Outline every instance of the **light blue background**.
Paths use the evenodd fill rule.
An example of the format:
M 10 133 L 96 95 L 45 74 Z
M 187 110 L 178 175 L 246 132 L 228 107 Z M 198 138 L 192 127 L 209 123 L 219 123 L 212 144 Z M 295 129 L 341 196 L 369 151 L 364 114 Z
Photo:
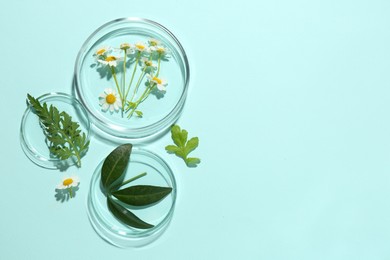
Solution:
M 0 10 L 1 129 L 0 190 L 0 259 L 110 259 L 213 259 L 390 259 L 390 218 L 390 125 L 389 121 L 390 97 L 390 1 L 360 0 L 233 1 L 138 1 L 34 1 L 5 1 Z M 72 167 L 65 174 L 78 173 L 82 181 L 76 198 L 66 203 L 55 202 L 54 190 L 64 173 L 42 169 L 29 161 L 20 148 L 19 127 L 25 104 L 26 92 L 36 96 L 53 91 L 70 92 L 75 58 L 83 42 L 99 26 L 114 19 L 129 16 L 149 18 L 163 24 L 175 34 L 186 49 L 192 70 L 189 97 L 179 124 L 200 138 L 200 148 L 193 153 L 203 159 L 200 167 L 188 170 L 178 158 L 165 153 L 163 147 L 170 142 L 169 134 L 147 147 L 162 156 L 175 170 L 179 188 L 178 202 L 172 223 L 164 235 L 154 243 L 142 249 L 119 249 L 105 242 L 95 233 L 88 220 L 85 207 L 90 178 L 96 166 L 116 145 L 103 143 L 95 138 L 80 170 Z

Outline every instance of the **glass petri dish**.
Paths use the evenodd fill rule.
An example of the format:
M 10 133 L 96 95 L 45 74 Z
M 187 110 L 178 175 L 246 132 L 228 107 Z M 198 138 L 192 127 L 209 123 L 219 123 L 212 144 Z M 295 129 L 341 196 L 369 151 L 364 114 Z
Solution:
M 28 158 L 33 162 L 42 167 L 50 169 L 65 169 L 70 166 L 75 164 L 76 162 L 75 158 L 70 158 L 66 160 L 60 160 L 52 155 L 49 150 L 47 141 L 42 128 L 41 127 L 38 116 L 32 110 L 31 106 L 28 106 L 22 118 L 20 130 L 20 137 L 22 149 Z M 78 100 L 77 100 L 72 96 L 64 93 L 54 92 L 52 93 L 45 94 L 37 98 L 41 103 L 46 102 L 49 106 L 54 105 L 60 112 L 64 111 L 70 115 L 73 121 L 78 122 L 82 131 L 87 134 L 87 139 L 90 140 L 90 134 L 91 124 L 87 112 Z
M 186 54 L 182 46 L 175 36 L 166 28 L 153 21 L 140 18 L 123 18 L 106 23 L 95 31 L 84 43 L 78 54 L 75 65 L 75 87 L 78 98 L 91 116 L 92 123 L 102 130 L 104 136 L 113 137 L 124 140 L 141 141 L 164 131 L 178 119 L 183 108 L 186 99 L 189 81 L 189 66 Z M 123 57 L 123 50 L 119 49 L 120 44 L 125 43 L 134 44 L 140 42 L 147 43 L 149 39 L 156 39 L 164 46 L 169 49 L 170 53 L 168 60 L 161 60 L 161 65 L 159 75 L 168 82 L 165 93 L 154 91 L 137 107 L 143 114 L 141 118 L 134 114 L 129 120 L 126 113 L 122 116 L 121 112 L 116 113 L 104 112 L 99 103 L 99 96 L 107 87 L 119 92 L 109 66 L 98 65 L 94 54 L 102 46 L 116 47 L 116 54 Z M 116 68 L 116 75 L 118 83 L 122 87 L 124 77 L 126 89 L 130 82 L 135 63 L 133 58 L 133 63 L 126 59 L 128 67 L 123 70 L 123 61 L 119 62 Z M 134 100 L 141 98 L 146 86 L 147 76 L 141 77 L 142 73 L 141 65 L 137 66 L 127 100 L 130 100 L 139 79 L 141 79 L 137 95 L 135 95 Z M 157 64 L 157 60 L 153 61 Z
M 151 229 L 139 229 L 131 227 L 123 223 L 114 216 L 109 210 L 107 206 L 107 198 L 103 191 L 101 184 L 101 170 L 104 160 L 98 165 L 91 179 L 90 188 L 87 200 L 87 210 L 90 221 L 94 229 L 103 239 L 112 244 L 119 247 L 140 247 L 149 244 L 157 239 L 166 229 L 172 218 L 175 206 L 177 191 L 175 178 L 169 166 L 157 155 L 147 150 L 133 147 L 128 168 L 127 166 L 124 181 L 146 171 L 147 175 L 132 182 L 128 186 L 137 185 L 151 185 L 168 187 L 172 187 L 172 191 L 169 195 L 159 202 L 149 207 L 133 207 L 129 208 L 133 213 L 143 220 L 153 225 Z

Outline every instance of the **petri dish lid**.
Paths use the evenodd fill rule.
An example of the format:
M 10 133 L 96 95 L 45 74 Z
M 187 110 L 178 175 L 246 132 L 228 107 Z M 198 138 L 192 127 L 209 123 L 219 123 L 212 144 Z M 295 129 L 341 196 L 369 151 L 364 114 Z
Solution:
M 165 130 L 178 119 L 182 111 L 187 96 L 190 72 L 186 53 L 178 40 L 168 29 L 153 21 L 140 18 L 122 18 L 107 23 L 99 28 L 88 38 L 79 51 L 75 64 L 75 87 L 78 98 L 90 115 L 91 121 L 99 129 L 102 136 L 126 141 L 131 139 L 133 143 L 156 136 Z M 122 43 L 134 44 L 140 42 L 146 42 L 150 39 L 156 39 L 169 50 L 169 58 L 161 61 L 161 67 L 159 75 L 168 82 L 165 93 L 154 91 L 138 107 L 143 113 L 142 117 L 133 116 L 128 120 L 126 112 L 122 118 L 121 112 L 116 113 L 104 112 L 99 102 L 99 95 L 103 93 L 106 88 L 110 88 L 119 93 L 118 89 L 109 66 L 105 66 L 98 63 L 94 55 L 101 46 L 111 46 L 123 56 L 119 47 Z M 134 57 L 133 62 L 127 61 L 128 68 L 123 69 L 123 61 L 119 62 L 115 69 L 117 81 L 120 88 L 127 92 L 127 88 L 130 83 L 133 70 L 137 61 Z M 127 100 L 129 100 L 136 87 L 138 80 L 141 79 L 138 91 L 133 100 L 141 99 L 147 79 L 141 76 L 142 72 L 141 65 L 137 66 Z
M 50 169 L 65 169 L 70 166 L 75 164 L 76 162 L 75 158 L 70 158 L 66 160 L 60 160 L 52 155 L 49 150 L 49 144 L 45 136 L 37 115 L 33 111 L 31 106 L 29 105 L 23 115 L 20 128 L 20 139 L 22 148 L 27 157 L 33 162 L 42 167 Z M 45 94 L 37 98 L 41 103 L 41 104 L 45 102 L 49 105 L 53 105 L 58 108 L 59 112 L 64 111 L 70 115 L 73 121 L 78 122 L 82 131 L 87 135 L 87 139 L 90 140 L 90 134 L 91 126 L 88 114 L 79 101 L 72 96 L 65 93 L 55 92 Z
M 155 226 L 149 229 L 139 229 L 131 227 L 123 223 L 114 216 L 109 210 L 107 204 L 107 198 L 101 187 L 101 170 L 104 160 L 98 165 L 92 176 L 87 201 L 87 211 L 91 224 L 95 230 L 103 239 L 112 244 L 119 247 L 140 247 L 151 243 L 161 236 L 168 226 L 172 218 L 175 206 L 177 191 L 176 181 L 173 172 L 164 160 L 156 154 L 142 148 L 134 148 L 131 154 L 129 164 L 126 170 L 124 181 L 146 171 L 147 175 L 132 182 L 128 186 L 139 185 L 151 185 L 167 187 L 171 187 L 172 191 L 169 195 L 159 202 L 148 207 L 131 207 L 130 210 L 141 219 Z

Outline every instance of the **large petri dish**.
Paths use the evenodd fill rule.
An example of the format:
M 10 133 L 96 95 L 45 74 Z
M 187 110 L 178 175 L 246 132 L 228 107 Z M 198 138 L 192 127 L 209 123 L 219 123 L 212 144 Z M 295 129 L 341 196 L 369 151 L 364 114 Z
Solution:
M 90 115 L 92 123 L 102 131 L 96 132 L 106 137 L 113 137 L 120 140 L 131 140 L 135 142 L 144 140 L 157 135 L 165 130 L 177 120 L 181 113 L 186 99 L 189 81 L 189 66 L 186 54 L 182 46 L 175 36 L 166 28 L 153 21 L 140 18 L 123 18 L 106 23 L 95 31 L 86 41 L 80 50 L 75 63 L 75 87 L 78 98 Z M 141 77 L 137 94 L 135 95 L 134 100 L 142 97 L 147 80 L 146 76 L 142 77 L 142 68 L 139 62 L 135 71 L 134 69 L 136 60 L 133 56 L 133 62 L 127 57 L 127 66 L 123 67 L 123 61 L 119 61 L 115 69 L 116 82 L 110 67 L 97 62 L 95 54 L 100 47 L 110 47 L 113 52 L 120 56 L 121 52 L 120 45 L 126 43 L 133 45 L 140 42 L 146 43 L 151 39 L 156 39 L 163 46 L 169 50 L 169 58 L 160 61 L 159 77 L 165 79 L 168 83 L 165 92 L 153 91 L 138 107 L 142 113 L 142 117 L 134 115 L 129 119 L 126 113 L 103 111 L 99 101 L 99 95 L 103 93 L 105 89 L 110 88 L 119 93 L 116 81 L 120 87 L 126 89 L 130 83 L 134 70 L 135 74 L 128 96 L 129 101 L 138 82 Z M 155 64 L 159 63 L 156 58 Z
M 172 187 L 172 191 L 169 195 L 159 202 L 147 207 L 133 207 L 129 208 L 133 213 L 144 221 L 153 225 L 151 229 L 139 229 L 131 227 L 123 223 L 114 216 L 107 207 L 107 198 L 101 186 L 101 171 L 104 160 L 98 165 L 91 179 L 90 187 L 87 200 L 87 210 L 90 221 L 96 232 L 106 241 L 116 246 L 124 248 L 129 247 L 140 247 L 151 243 L 161 236 L 168 226 L 172 218 L 175 206 L 177 191 L 175 178 L 169 166 L 156 154 L 144 149 L 133 147 L 129 164 L 126 170 L 124 181 L 146 171 L 147 175 L 128 184 L 128 186 L 137 185 L 150 185 L 166 187 Z

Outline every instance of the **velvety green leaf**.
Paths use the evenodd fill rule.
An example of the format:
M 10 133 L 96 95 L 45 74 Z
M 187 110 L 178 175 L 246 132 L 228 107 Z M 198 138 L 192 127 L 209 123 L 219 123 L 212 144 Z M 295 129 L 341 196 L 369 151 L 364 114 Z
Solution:
M 169 194 L 173 189 L 169 187 L 163 187 L 147 185 L 135 185 L 137 186 L 132 186 L 124 189 L 113 192 L 112 195 L 116 197 L 119 200 L 127 204 L 135 206 L 145 206 L 157 202 L 161 200 Z
M 186 144 L 188 136 L 188 132 L 186 130 L 182 129 L 181 133 L 180 131 L 180 136 L 181 144 L 184 145 Z
M 188 158 L 187 157 L 186 162 L 187 166 L 191 167 L 195 167 L 200 163 L 200 159 L 198 158 L 190 158 L 192 157 Z
M 182 150 L 184 149 L 180 149 L 174 152 L 176 156 L 180 157 L 184 159 L 186 158 L 186 155 L 184 151 Z
M 180 148 L 174 145 L 169 145 L 165 147 L 166 151 L 170 153 L 175 153 L 175 152 L 180 150 Z
M 177 146 L 180 147 L 184 145 L 181 140 L 180 133 L 181 135 L 181 130 L 179 126 L 178 125 L 174 125 L 173 127 L 172 125 L 171 131 L 171 135 L 172 139 Z
M 113 214 L 113 215 L 124 223 L 130 226 L 141 229 L 146 229 L 154 227 L 154 226 L 150 224 L 143 221 L 130 211 L 125 208 L 117 203 L 113 202 L 111 199 L 107 198 L 107 204 L 109 209 Z
M 101 179 L 103 187 L 108 191 L 108 190 L 113 183 L 121 177 L 125 170 L 128 164 L 130 155 L 132 148 L 132 144 L 123 144 L 115 149 L 108 155 L 103 164 L 101 174 Z
M 178 125 L 174 125 L 171 129 L 171 135 L 173 142 L 177 145 L 169 145 L 165 147 L 166 151 L 169 153 L 173 153 L 177 156 L 180 157 L 186 162 L 187 166 L 192 167 L 197 167 L 195 166 L 201 162 L 198 158 L 192 158 L 188 159 L 188 155 L 199 146 L 199 141 L 198 137 L 194 137 L 187 141 L 188 135 L 188 133 L 185 129 L 181 130 L 179 126 Z
M 187 143 L 185 149 L 187 154 L 188 154 L 197 148 L 199 144 L 199 140 L 198 137 L 194 137 L 190 139 Z

